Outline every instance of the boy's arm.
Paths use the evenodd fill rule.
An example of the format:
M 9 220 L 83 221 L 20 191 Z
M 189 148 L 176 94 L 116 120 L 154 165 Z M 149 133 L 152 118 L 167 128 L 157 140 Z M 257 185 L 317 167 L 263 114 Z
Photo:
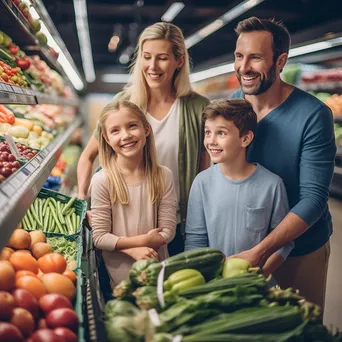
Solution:
M 174 238 L 176 231 L 176 214 L 177 208 L 176 204 L 177 200 L 174 185 L 172 172 L 169 169 L 163 168 L 162 171 L 164 174 L 164 180 L 165 188 L 163 196 L 159 204 L 158 213 L 157 217 L 158 221 L 157 224 L 158 228 L 162 228 L 160 235 L 165 239 L 166 243 L 170 243 Z
M 284 258 L 277 252 L 275 252 L 268 258 L 265 264 L 262 268 L 262 272 L 263 274 L 266 278 L 281 266 L 281 265 L 284 261 Z
M 205 219 L 204 209 L 200 184 L 198 177 L 196 177 L 191 187 L 189 198 L 185 234 L 186 234 L 185 247 L 185 251 L 194 249 L 202 247 L 208 247 L 208 237 Z

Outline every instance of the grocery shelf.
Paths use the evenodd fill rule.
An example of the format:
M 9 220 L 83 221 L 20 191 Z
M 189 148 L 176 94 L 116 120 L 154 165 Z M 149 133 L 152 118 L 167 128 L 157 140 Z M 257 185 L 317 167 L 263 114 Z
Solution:
M 63 146 L 69 139 L 74 131 L 81 123 L 81 119 L 78 118 L 61 134 L 56 137 L 46 148 L 41 151 L 17 172 L 11 176 L 8 182 L 4 182 L 0 187 L 0 204 L 1 208 L 0 215 L 0 229 L 1 233 L 0 242 L 0 250 L 7 242 L 13 230 L 19 223 L 32 202 L 36 197 L 57 161 L 62 152 Z
M 301 83 L 297 86 L 301 89 L 307 91 L 319 91 L 321 92 L 326 91 L 330 92 L 329 91 L 339 92 L 338 91 L 342 90 L 342 82 L 340 81 L 336 81 L 338 82 L 327 82 L 307 83 Z
M 25 105 L 28 104 L 34 105 L 35 104 L 46 104 L 63 105 L 78 106 L 78 98 L 72 98 L 60 97 L 52 95 L 42 93 L 28 89 L 11 85 L 6 83 L 0 82 L 0 103 L 5 104 L 21 104 Z
M 0 28 L 11 37 L 16 44 L 29 54 L 32 53 L 37 54 L 46 61 L 49 66 L 58 72 L 63 73 L 63 70 L 57 61 L 53 56 L 48 50 L 41 47 L 38 40 L 31 30 L 30 26 L 26 19 L 23 15 L 11 1 L 4 0 L 0 0 L 1 19 Z

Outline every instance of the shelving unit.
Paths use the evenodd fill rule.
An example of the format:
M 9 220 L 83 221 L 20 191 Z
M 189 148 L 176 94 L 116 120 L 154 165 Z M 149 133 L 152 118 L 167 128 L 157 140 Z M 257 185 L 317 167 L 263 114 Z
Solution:
M 63 149 L 63 145 L 67 143 L 73 132 L 80 124 L 82 120 L 78 119 L 44 149 L 40 152 L 5 182 L 0 187 L 0 203 L 3 203 L 0 213 L 0 229 L 1 233 L 0 240 L 0 250 L 5 246 L 13 230 L 18 224 L 37 195 L 58 159 Z

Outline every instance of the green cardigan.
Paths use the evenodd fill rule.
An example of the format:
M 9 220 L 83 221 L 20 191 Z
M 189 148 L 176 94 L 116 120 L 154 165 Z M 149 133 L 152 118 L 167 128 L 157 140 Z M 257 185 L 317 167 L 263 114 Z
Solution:
M 200 153 L 205 150 L 203 143 L 204 124 L 202 118 L 203 109 L 210 103 L 210 100 L 194 92 L 190 94 L 180 98 L 179 140 L 179 150 L 178 159 L 180 195 L 180 209 L 182 233 L 185 233 L 185 228 L 188 197 L 192 183 L 199 171 Z M 120 99 L 124 94 L 121 92 L 115 96 L 113 100 Z M 94 135 L 98 140 L 98 125 L 94 131 Z

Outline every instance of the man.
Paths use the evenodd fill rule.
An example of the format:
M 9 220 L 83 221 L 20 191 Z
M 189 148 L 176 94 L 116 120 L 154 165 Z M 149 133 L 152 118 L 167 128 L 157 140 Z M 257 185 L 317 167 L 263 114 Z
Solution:
M 313 96 L 282 81 L 280 75 L 287 61 L 290 42 L 290 35 L 283 25 L 272 20 L 264 20 L 252 17 L 239 23 L 236 30 L 238 36 L 235 53 L 235 71 L 242 88 L 232 96 L 236 98 L 243 97 L 251 103 L 258 119 L 256 136 L 249 148 L 247 157 L 249 162 L 257 162 L 282 178 L 287 191 L 291 210 L 276 228 L 261 242 L 253 248 L 233 256 L 246 259 L 253 265 L 263 265 L 270 255 L 293 239 L 296 245 L 289 257 L 273 275 L 282 288 L 292 287 L 298 289 L 303 296 L 324 308 L 324 303 L 328 263 L 330 251 L 329 239 L 332 232 L 332 222 L 327 203 L 329 194 L 329 187 L 333 173 L 334 161 L 336 150 L 333 127 L 333 118 L 329 108 Z

